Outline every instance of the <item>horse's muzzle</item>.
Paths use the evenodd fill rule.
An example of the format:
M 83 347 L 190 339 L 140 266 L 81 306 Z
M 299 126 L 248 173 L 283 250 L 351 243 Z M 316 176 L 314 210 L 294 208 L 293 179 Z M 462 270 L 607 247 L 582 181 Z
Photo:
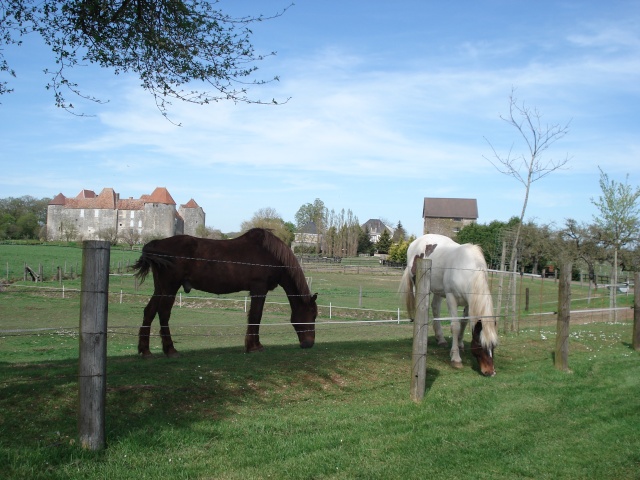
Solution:
M 311 348 L 314 346 L 314 339 L 309 340 L 309 339 L 305 340 L 300 341 L 300 347 L 304 349 Z

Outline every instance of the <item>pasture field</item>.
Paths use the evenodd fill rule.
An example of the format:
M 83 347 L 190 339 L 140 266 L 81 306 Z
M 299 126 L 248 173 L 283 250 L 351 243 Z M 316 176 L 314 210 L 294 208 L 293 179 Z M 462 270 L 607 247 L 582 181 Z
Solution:
M 137 330 L 152 286 L 148 282 L 137 288 L 130 276 L 111 276 L 108 333 L 107 449 L 88 453 L 77 446 L 77 395 L 79 299 L 77 279 L 65 279 L 65 298 L 58 282 L 16 282 L 0 291 L 0 470 L 4 479 L 76 479 L 96 478 L 290 479 L 544 478 L 640 478 L 640 354 L 630 347 L 631 321 L 607 322 L 608 315 L 596 313 L 571 324 L 569 374 L 554 369 L 555 315 L 539 315 L 556 309 L 557 291 L 553 281 L 523 280 L 532 291 L 529 317 L 518 300 L 521 315 L 519 332 L 501 333 L 496 356 L 496 377 L 482 378 L 470 354 L 468 332 L 462 370 L 450 369 L 448 349 L 438 348 L 430 335 L 427 366 L 427 393 L 419 405 L 409 399 L 412 324 L 405 321 L 385 323 L 361 323 L 357 320 L 396 320 L 399 273 L 347 274 L 316 267 L 305 269 L 313 291 L 319 292 L 320 315 L 315 348 L 299 350 L 282 291 L 270 294 L 261 332 L 264 353 L 243 354 L 244 294 L 220 297 L 194 292 L 173 309 L 171 328 L 180 359 L 164 358 L 158 337 L 150 339 L 154 358 L 145 361 L 137 356 Z M 587 290 L 575 284 L 572 298 L 586 307 Z M 17 257 L 0 246 L 0 266 Z M 593 296 L 588 308 L 601 301 Z

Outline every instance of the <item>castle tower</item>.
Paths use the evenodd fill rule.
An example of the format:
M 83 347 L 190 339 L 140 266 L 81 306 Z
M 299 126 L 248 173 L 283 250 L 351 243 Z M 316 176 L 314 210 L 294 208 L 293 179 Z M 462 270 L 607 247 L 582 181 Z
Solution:
M 164 238 L 172 236 L 180 232 L 180 228 L 176 229 L 179 219 L 176 213 L 176 204 L 168 191 L 165 187 L 157 187 L 151 195 L 147 196 L 146 195 L 141 198 L 144 202 L 144 211 L 143 230 L 147 236 L 158 238 Z
M 197 236 L 197 231 L 199 227 L 205 227 L 205 211 L 196 203 L 194 199 L 191 199 L 187 204 L 181 205 L 178 211 L 184 222 L 184 234 L 193 236 Z

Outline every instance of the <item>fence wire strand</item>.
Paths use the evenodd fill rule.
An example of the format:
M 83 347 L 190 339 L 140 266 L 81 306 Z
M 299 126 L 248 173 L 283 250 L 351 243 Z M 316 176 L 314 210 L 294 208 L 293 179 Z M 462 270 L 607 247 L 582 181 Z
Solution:
M 382 319 L 364 320 L 357 318 L 338 320 L 317 320 L 314 326 L 318 332 L 335 332 L 366 327 L 377 329 L 381 338 L 389 335 L 381 331 L 384 327 L 403 328 L 410 324 L 411 320 L 400 316 L 400 309 L 394 310 L 371 309 L 334 305 L 317 305 L 321 309 L 341 310 L 345 312 L 361 312 L 385 315 L 396 315 L 395 319 Z M 544 345 L 548 341 L 542 329 L 541 318 L 558 315 L 556 311 L 541 311 L 518 315 L 519 328 L 535 329 L 535 321 L 542 344 L 510 335 L 507 347 L 511 350 L 525 349 L 534 350 L 540 353 L 540 359 L 531 361 L 548 361 L 553 345 Z M 119 296 L 133 299 L 148 298 L 159 295 L 154 293 L 117 291 L 112 289 L 108 291 L 90 292 L 79 289 L 40 285 L 38 281 L 34 286 L 16 283 L 0 283 L 0 295 L 15 294 L 22 292 L 35 292 L 48 296 L 56 293 L 69 296 L 85 293 L 106 293 L 111 298 Z M 171 325 L 173 337 L 180 338 L 209 337 L 246 337 L 247 333 L 243 331 L 249 325 L 245 323 L 237 325 L 221 324 Z M 31 336 L 61 336 L 76 337 L 80 335 L 79 328 L 59 327 L 12 328 L 0 330 L 0 337 Z M 278 292 L 265 295 L 212 296 L 184 295 L 180 292 L 175 295 L 162 295 L 177 298 L 186 305 L 190 302 L 232 302 L 241 303 L 256 297 L 282 298 L 287 299 L 292 296 Z M 371 271 L 381 268 L 355 265 L 315 264 L 309 271 L 328 272 L 355 270 Z M 123 325 L 121 326 L 109 326 L 106 332 L 93 332 L 110 336 L 138 337 L 140 325 Z M 291 331 L 275 331 L 280 327 L 293 325 L 289 322 L 266 322 L 260 324 L 260 336 L 291 336 Z M 613 311 L 628 311 L 631 307 L 619 307 L 614 309 L 608 308 L 590 308 L 579 310 L 571 310 L 570 315 L 588 315 L 592 318 L 599 313 L 603 316 Z M 201 262 L 230 263 L 252 266 L 261 265 L 252 263 L 180 256 L 158 255 L 163 257 L 184 259 Z M 360 294 L 362 298 L 384 296 L 389 296 L 389 291 L 381 289 L 370 289 Z M 435 319 L 430 317 L 429 323 L 467 320 L 470 318 L 449 316 Z M 446 363 L 447 352 L 428 350 L 429 359 L 442 357 L 441 362 Z M 347 292 L 330 292 L 330 298 L 354 297 L 355 289 L 353 293 Z M 394 267 L 386 267 L 387 271 L 398 277 L 398 284 L 402 270 Z M 541 309 L 545 305 L 557 305 L 557 298 L 546 302 L 537 302 Z M 571 299 L 575 301 L 592 300 L 605 297 L 591 296 L 587 299 Z M 493 318 L 498 318 L 501 322 L 506 319 L 499 311 Z M 130 273 L 118 273 L 111 276 L 132 277 Z M 515 297 L 519 305 L 524 296 L 516 293 Z M 287 305 L 286 303 L 266 302 L 267 305 Z M 79 246 L 56 246 L 60 248 L 75 248 L 81 250 Z M 161 333 L 150 333 L 149 337 L 162 337 Z M 305 270 L 304 263 L 294 267 Z M 570 336 L 567 342 L 580 340 Z M 80 378 L 76 372 L 68 378 Z M 402 287 L 397 290 L 400 295 L 405 293 Z M 131 267 L 118 266 L 118 271 Z M 322 288 L 318 288 L 321 298 L 323 294 Z M 514 275 L 508 271 L 501 274 Z M 9 269 L 7 265 L 7 278 L 9 278 Z M 197 331 L 192 333 L 186 330 Z

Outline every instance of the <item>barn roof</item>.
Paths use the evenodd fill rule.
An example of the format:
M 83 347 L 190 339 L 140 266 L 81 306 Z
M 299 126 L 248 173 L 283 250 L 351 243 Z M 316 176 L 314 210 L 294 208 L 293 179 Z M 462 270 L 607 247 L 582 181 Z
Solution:
M 425 197 L 423 207 L 423 218 L 460 218 L 477 220 L 478 216 L 477 199 L 451 198 L 437 198 Z

